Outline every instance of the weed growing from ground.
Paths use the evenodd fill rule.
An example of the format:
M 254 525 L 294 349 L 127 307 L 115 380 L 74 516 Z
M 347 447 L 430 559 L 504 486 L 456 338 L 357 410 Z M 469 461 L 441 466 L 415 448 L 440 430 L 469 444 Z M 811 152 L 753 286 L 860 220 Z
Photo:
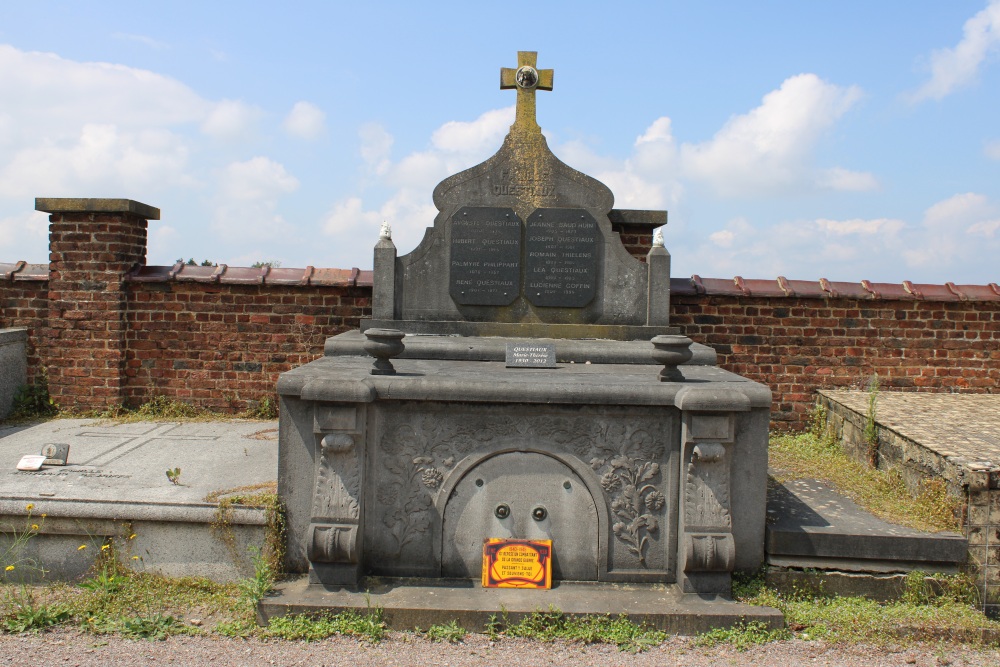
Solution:
M 564 640 L 587 643 L 602 643 L 615 644 L 620 649 L 635 652 L 645 650 L 666 640 L 667 635 L 659 630 L 633 623 L 624 614 L 617 617 L 604 616 L 578 616 L 568 615 L 551 606 L 547 612 L 537 611 L 525 616 L 516 623 L 511 623 L 504 612 L 499 619 L 493 617 L 487 627 L 487 634 L 498 637 L 502 636 L 526 638 L 544 641 Z
M 444 624 L 432 624 L 425 632 L 421 632 L 418 627 L 417 632 L 421 634 L 431 641 L 438 641 L 452 643 L 459 643 L 463 641 L 468 633 L 464 628 L 459 625 L 456 619 Z
M 923 572 L 910 575 L 907 592 L 900 601 L 881 603 L 866 598 L 826 595 L 814 590 L 800 590 L 785 595 L 766 587 L 761 576 L 734 578 L 734 599 L 748 604 L 778 608 L 785 616 L 789 633 L 784 636 L 810 640 L 879 644 L 898 643 L 902 641 L 937 641 L 943 639 L 983 644 L 985 635 L 997 636 L 1000 631 L 1000 623 L 989 620 L 973 606 L 977 596 L 974 585 L 963 575 L 935 577 L 936 584 L 928 584 Z M 753 628 L 748 625 L 731 631 L 716 631 L 705 641 L 730 643 L 746 647 L 767 640 L 763 627 Z M 772 639 L 781 639 L 782 635 L 774 635 Z
M 22 385 L 17 391 L 14 397 L 11 411 L 5 421 L 14 422 L 27 421 L 54 416 L 58 412 L 58 408 L 49 394 L 47 374 L 43 371 L 35 382 L 29 385 Z
M 364 614 L 349 611 L 333 614 L 303 615 L 290 615 L 272 618 L 267 628 L 262 631 L 263 636 L 294 640 L 315 641 L 334 635 L 345 635 L 355 637 L 369 643 L 377 643 L 385 637 L 386 627 L 381 609 L 375 607 Z
M 22 525 L 5 532 L 10 536 L 5 541 L 5 545 L 0 553 L 0 581 L 24 580 L 33 576 L 44 576 L 45 570 L 32 558 L 25 556 L 23 552 L 29 541 L 41 531 L 46 515 L 35 518 L 33 514 L 35 507 L 34 503 L 29 503 L 25 506 L 26 516 Z
M 791 638 L 791 634 L 786 628 L 776 629 L 770 629 L 762 622 L 752 622 L 744 624 L 738 624 L 731 628 L 718 628 L 702 634 L 695 639 L 695 646 L 713 646 L 724 643 L 730 645 L 737 650 L 742 652 L 754 646 L 780 640 Z

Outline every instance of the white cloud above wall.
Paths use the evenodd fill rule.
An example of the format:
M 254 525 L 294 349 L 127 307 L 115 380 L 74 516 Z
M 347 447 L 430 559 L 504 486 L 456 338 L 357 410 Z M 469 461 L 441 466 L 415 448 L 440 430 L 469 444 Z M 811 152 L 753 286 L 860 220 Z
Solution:
M 785 192 L 799 187 L 820 185 L 837 189 L 853 189 L 872 177 L 853 173 L 841 168 L 834 172 L 835 178 L 830 179 L 830 172 L 813 173 L 810 160 L 820 138 L 849 110 L 862 98 L 861 90 L 855 86 L 844 88 L 824 81 L 814 74 L 801 74 L 785 80 L 780 87 L 764 96 L 761 105 L 744 114 L 733 117 L 707 142 L 683 145 L 680 150 L 683 172 L 687 177 L 710 184 L 716 192 L 725 196 L 743 196 L 761 193 Z
M 288 173 L 283 165 L 265 157 L 258 156 L 245 161 L 233 162 L 226 166 L 219 176 L 217 184 L 215 209 L 212 228 L 216 234 L 236 239 L 265 240 L 269 239 L 278 240 L 290 234 L 294 228 L 277 211 L 280 198 L 298 189 L 299 181 L 292 175 Z
M 202 132 L 215 139 L 225 141 L 237 141 L 251 139 L 257 133 L 257 125 L 262 116 L 262 111 L 258 108 L 238 100 L 223 100 L 213 105 L 210 112 L 201 124 Z
M 966 21 L 963 28 L 963 37 L 955 47 L 936 50 L 930 55 L 929 64 L 931 75 L 929 79 L 910 96 L 911 102 L 919 102 L 928 99 L 940 100 L 952 93 L 975 82 L 977 75 L 989 56 L 1000 51 L 1000 0 L 991 0 L 988 6 Z
M 292 108 L 282 123 L 283 129 L 291 136 L 305 140 L 315 140 L 326 134 L 326 114 L 316 105 L 306 101 L 298 101 Z

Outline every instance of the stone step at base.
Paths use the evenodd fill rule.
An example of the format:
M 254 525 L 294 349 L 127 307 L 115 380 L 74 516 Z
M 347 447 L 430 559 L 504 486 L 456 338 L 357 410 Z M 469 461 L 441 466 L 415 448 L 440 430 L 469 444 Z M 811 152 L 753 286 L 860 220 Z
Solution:
M 784 627 L 784 617 L 778 610 L 767 607 L 755 607 L 719 598 L 708 599 L 680 594 L 676 586 L 570 582 L 557 582 L 551 590 L 485 589 L 470 581 L 368 579 L 360 590 L 330 589 L 308 582 L 306 576 L 279 584 L 274 594 L 261 601 L 258 607 L 258 623 L 267 624 L 272 618 L 290 614 L 336 613 L 346 611 L 364 613 L 380 608 L 388 627 L 395 630 L 411 630 L 454 621 L 470 632 L 483 632 L 490 623 L 504 618 L 513 623 L 534 612 L 557 610 L 567 615 L 582 616 L 623 614 L 632 622 L 648 625 L 672 634 L 691 635 L 755 621 L 772 630 Z

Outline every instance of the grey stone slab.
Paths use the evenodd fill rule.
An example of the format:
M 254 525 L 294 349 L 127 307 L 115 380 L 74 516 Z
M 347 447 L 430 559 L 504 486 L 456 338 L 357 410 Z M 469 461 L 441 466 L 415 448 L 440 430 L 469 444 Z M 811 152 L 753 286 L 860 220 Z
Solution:
M 471 337 L 451 335 L 409 335 L 404 338 L 405 351 L 397 358 L 404 359 L 412 358 L 429 360 L 440 359 L 471 361 L 500 361 L 505 359 L 507 342 L 528 342 L 551 343 L 555 345 L 557 361 L 565 363 L 569 362 L 599 364 L 654 364 L 651 354 L 653 348 L 649 340 L 626 341 L 561 339 L 540 337 Z M 363 346 L 366 338 L 360 331 L 350 331 L 328 338 L 325 345 L 325 356 L 366 356 Z M 694 342 L 691 347 L 694 356 L 684 365 L 715 366 L 717 358 L 714 348 Z
M 651 585 L 562 583 L 549 590 L 484 589 L 469 580 L 367 580 L 360 592 L 309 585 L 304 578 L 277 585 L 277 593 L 262 600 L 258 607 L 258 619 L 263 624 L 278 616 L 321 611 L 352 611 L 364 613 L 375 607 L 382 608 L 387 625 L 392 629 L 405 630 L 456 621 L 468 630 L 482 632 L 493 616 L 505 615 L 510 622 L 515 622 L 535 611 L 545 612 L 552 608 L 574 616 L 623 614 L 633 622 L 649 625 L 673 634 L 694 635 L 716 628 L 756 621 L 773 630 L 784 627 L 784 617 L 777 609 L 751 606 L 721 599 L 707 599 L 680 594 L 676 586 Z
M 18 390 L 26 383 L 27 371 L 26 347 L 27 343 L 27 329 L 23 328 L 0 329 L 0 421 L 8 416 L 12 408 L 14 399 Z
M 794 480 L 776 486 L 769 491 L 766 548 L 769 558 L 783 558 L 782 564 L 786 566 L 799 559 L 806 567 L 816 567 L 820 562 L 814 559 L 838 559 L 842 561 L 838 569 L 872 569 L 872 564 L 866 565 L 863 561 L 878 561 L 880 571 L 886 571 L 885 566 L 895 562 L 899 569 L 911 569 L 922 564 L 926 570 L 933 564 L 956 566 L 965 560 L 968 546 L 966 538 L 956 533 L 929 533 L 889 523 L 876 517 L 818 480 Z M 830 560 L 830 566 L 835 567 L 836 563 Z
M 617 341 L 647 341 L 656 335 L 681 333 L 678 327 L 624 324 L 576 323 L 515 322 L 476 320 L 424 320 L 378 319 L 361 319 L 361 331 L 371 328 L 392 328 L 401 330 L 408 334 L 455 335 L 463 336 L 538 337 L 591 340 L 598 339 Z
M 139 505 L 155 502 L 168 503 L 200 503 L 208 493 L 222 489 L 275 481 L 277 466 L 277 424 L 264 422 L 231 422 L 103 424 L 95 420 L 50 420 L 28 428 L 0 428 L 0 488 L 5 496 L 42 499 L 127 502 Z M 70 444 L 70 458 L 67 466 L 47 466 L 37 472 L 15 471 L 15 465 L 22 455 L 37 453 L 47 444 Z M 180 485 L 172 484 L 166 477 L 166 470 L 181 467 Z
M 134 423 L 117 425 L 77 419 L 50 421 L 28 426 L 0 427 L 0 530 L 23 529 L 31 506 L 31 521 L 40 523 L 41 531 L 21 550 L 24 558 L 33 558 L 45 568 L 47 580 L 73 580 L 86 574 L 105 539 L 112 539 L 126 563 L 168 576 L 203 576 L 224 582 L 252 575 L 249 546 L 263 547 L 267 517 L 263 509 L 235 507 L 227 513 L 228 536 L 223 538 L 213 526 L 219 519 L 217 504 L 206 502 L 207 494 L 237 487 L 273 483 L 277 474 L 277 423 L 269 422 Z M 14 467 L 22 454 L 39 452 L 44 445 L 57 443 L 71 446 L 68 466 L 47 466 L 37 473 L 17 472 Z M 168 468 L 181 468 L 180 484 L 173 485 L 164 474 Z M 30 581 L 36 572 L 24 567 L 25 581 Z M 8 538 L 0 534 L 0 550 Z M 133 563 L 131 554 L 141 558 Z
M 346 356 L 323 358 L 283 374 L 279 379 L 279 393 L 300 396 L 306 400 L 345 401 L 368 393 L 369 399 L 490 402 L 634 405 L 673 405 L 677 395 L 682 389 L 711 383 L 720 389 L 727 388 L 742 394 L 753 408 L 770 408 L 771 392 L 767 387 L 713 366 L 679 366 L 684 382 L 660 382 L 656 367 L 633 364 L 607 364 L 563 363 L 552 369 L 525 369 L 507 368 L 503 362 L 472 362 L 443 360 L 397 359 L 393 361 L 397 376 L 369 376 L 372 358 Z

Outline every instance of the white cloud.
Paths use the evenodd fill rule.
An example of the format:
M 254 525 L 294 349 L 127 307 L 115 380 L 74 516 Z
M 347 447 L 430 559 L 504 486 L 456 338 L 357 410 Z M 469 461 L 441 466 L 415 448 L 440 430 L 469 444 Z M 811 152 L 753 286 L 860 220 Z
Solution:
M 283 122 L 283 127 L 287 133 L 295 137 L 306 140 L 313 140 L 322 136 L 326 130 L 325 121 L 326 115 L 320 108 L 309 102 L 299 100 L 293 107 Z
M 856 87 L 843 88 L 826 82 L 813 74 L 801 74 L 785 80 L 779 89 L 766 94 L 761 105 L 746 114 L 734 117 L 708 142 L 680 147 L 684 175 L 710 183 L 718 192 L 727 195 L 744 195 L 762 191 L 786 190 L 802 185 L 804 180 L 817 180 L 807 167 L 810 155 L 820 137 L 861 98 L 861 90 Z M 838 184 L 826 175 L 820 174 L 819 181 L 827 187 Z M 856 185 L 858 178 L 847 179 Z
M 377 213 L 372 211 L 365 212 L 362 198 L 356 197 L 351 197 L 345 200 L 336 203 L 326 215 L 322 224 L 324 233 L 331 235 L 341 234 L 352 230 L 360 224 L 371 226 L 375 224 L 380 224 Z
M 284 166 L 267 158 L 258 156 L 246 161 L 230 163 L 219 176 L 214 219 L 212 227 L 217 234 L 243 239 L 279 239 L 291 232 L 291 226 L 277 211 L 279 198 L 296 190 L 299 186 L 298 180 L 286 171 Z
M 858 172 L 836 167 L 824 171 L 818 176 L 817 184 L 823 188 L 838 191 L 852 191 L 859 192 L 876 190 L 879 186 L 878 181 L 874 175 L 868 172 Z
M 985 156 L 995 160 L 1000 160 L 1000 140 L 989 142 L 984 147 Z M 0 136 L 2 136 L 2 132 L 0 132 Z
M 23 51 L 8 45 L 0 45 L 0 90 L 4 91 L 4 113 L 16 121 L 19 134 L 27 138 L 40 137 L 49 140 L 57 140 L 67 134 L 75 135 L 80 126 L 90 123 L 102 123 L 134 128 L 159 127 L 201 121 L 212 105 L 179 81 L 149 71 L 108 63 L 85 63 L 64 59 L 54 54 Z
M 931 228 L 941 228 L 947 231 L 952 231 L 961 226 L 965 226 L 990 215 L 995 208 L 983 194 L 971 193 L 958 194 L 934 204 L 925 211 L 924 220 L 924 226 Z
M 912 101 L 917 102 L 930 98 L 939 100 L 974 81 L 979 70 L 988 55 L 1000 49 L 1000 0 L 991 0 L 988 6 L 966 21 L 963 30 L 963 37 L 954 48 L 934 51 L 930 58 L 931 77 L 911 97 Z
M 22 260 L 32 263 L 39 263 L 47 261 L 48 215 L 42 212 L 34 211 L 28 211 L 0 219 L 0 247 L 3 251 L 0 261 L 11 262 Z
M 472 122 L 453 121 L 447 122 L 433 133 L 431 143 L 438 150 L 449 153 L 489 154 L 495 151 L 506 134 L 514 119 L 514 106 L 488 111 Z
M 208 115 L 201 124 L 201 130 L 207 135 L 218 140 L 231 141 L 250 138 L 255 132 L 257 123 L 262 114 L 260 109 L 237 100 L 222 100 L 214 105 Z
M 86 196 L 96 192 L 113 190 L 131 192 L 138 190 L 169 185 L 192 185 L 192 180 L 185 172 L 189 151 L 184 141 L 168 130 L 122 130 L 112 124 L 88 124 L 80 128 L 78 137 L 61 141 L 50 141 L 23 148 L 8 155 L 5 164 L 0 163 L 0 196 L 14 198 L 29 198 L 35 196 Z
M 388 168 L 391 148 L 394 142 L 393 137 L 380 125 L 376 123 L 368 123 L 359 128 L 359 136 L 361 140 L 361 155 L 366 164 L 379 173 L 383 173 Z
M 889 257 L 893 255 L 906 225 L 903 221 L 892 219 L 861 219 L 841 220 L 823 219 L 782 222 L 768 226 L 751 224 L 744 216 L 732 220 L 722 229 L 709 234 L 706 241 L 695 245 L 684 259 L 684 265 L 696 267 L 700 276 L 725 277 L 740 275 L 746 278 L 775 279 L 780 275 L 793 279 L 816 279 L 823 277 L 833 280 L 859 281 L 866 276 L 872 265 L 872 256 Z M 816 275 L 819 270 L 829 275 Z
M 939 280 L 957 280 L 968 267 L 996 265 L 996 257 L 1000 251 L 1000 237 L 994 237 L 999 224 L 1000 207 L 983 194 L 971 193 L 958 194 L 934 204 L 926 209 L 921 228 L 911 236 L 903 255 L 908 265 L 923 272 L 938 271 L 940 276 Z

